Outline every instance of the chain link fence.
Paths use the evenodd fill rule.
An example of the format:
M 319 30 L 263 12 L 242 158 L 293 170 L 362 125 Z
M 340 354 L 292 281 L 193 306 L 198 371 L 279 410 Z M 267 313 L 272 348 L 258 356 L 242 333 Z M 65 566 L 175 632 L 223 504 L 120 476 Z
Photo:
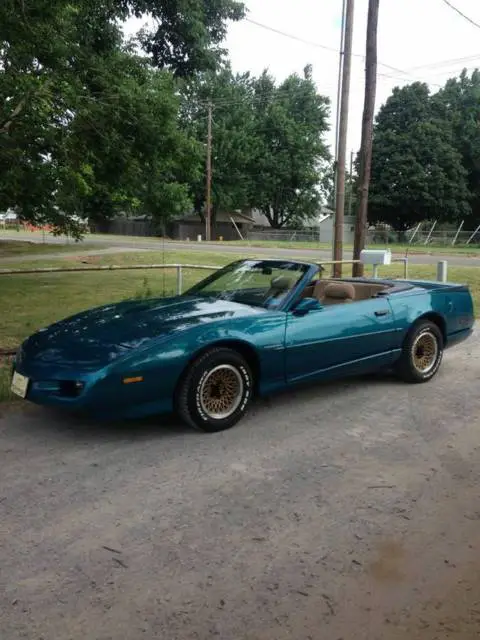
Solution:
M 425 223 L 403 232 L 395 231 L 387 227 L 380 226 L 368 229 L 366 241 L 367 246 L 376 245 L 428 246 L 445 247 L 455 246 L 476 248 L 480 246 L 480 228 L 470 230 L 466 230 L 462 227 L 439 228 L 434 223 Z M 318 245 L 331 244 L 332 240 L 332 229 L 330 225 L 324 228 L 320 225 L 317 229 L 253 229 L 246 234 L 246 241 L 251 242 L 290 243 L 306 243 Z M 353 244 L 353 233 L 349 226 L 344 233 L 344 244 Z

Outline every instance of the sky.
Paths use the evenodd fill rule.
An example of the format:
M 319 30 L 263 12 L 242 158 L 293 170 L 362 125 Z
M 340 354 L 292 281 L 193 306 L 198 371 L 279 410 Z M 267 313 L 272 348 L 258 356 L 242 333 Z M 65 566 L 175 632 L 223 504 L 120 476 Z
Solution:
M 326 140 L 334 147 L 338 73 L 338 58 L 341 30 L 342 0 L 244 0 L 248 10 L 247 19 L 229 26 L 226 44 L 234 71 L 239 72 L 250 71 L 257 76 L 266 68 L 280 82 L 293 72 L 301 74 L 307 64 L 313 64 L 313 76 L 319 91 L 331 99 L 331 129 Z M 395 86 L 402 86 L 417 80 L 426 81 L 434 92 L 450 77 L 459 74 L 464 67 L 471 70 L 480 65 L 480 30 L 459 15 L 442 0 L 380 0 L 378 39 L 378 60 L 377 109 L 385 102 Z M 347 149 L 357 151 L 360 145 L 364 90 L 364 61 L 368 0 L 355 0 L 355 11 L 351 90 Z M 480 24 L 480 0 L 448 0 L 473 20 Z M 301 42 L 258 26 L 247 20 L 259 23 L 309 42 Z M 127 26 L 127 33 L 139 27 L 138 22 L 132 21 Z
M 226 43 L 234 70 L 260 74 L 265 67 L 280 81 L 293 72 L 301 73 L 306 64 L 313 64 L 313 76 L 319 91 L 331 98 L 331 128 L 327 141 L 334 145 L 338 74 L 338 54 L 341 32 L 342 0 L 246 0 L 249 19 L 308 41 L 334 49 L 330 51 L 285 37 L 245 21 L 231 25 Z M 378 65 L 377 96 L 377 108 L 386 101 L 395 86 L 402 86 L 416 80 L 426 81 L 434 92 L 450 77 L 459 73 L 464 66 L 471 70 L 480 65 L 480 30 L 456 13 L 442 0 L 380 0 L 378 35 L 378 61 L 390 66 Z M 347 148 L 356 151 L 360 146 L 364 91 L 364 62 L 368 0 L 355 0 L 354 38 L 353 45 L 352 74 Z M 480 0 L 449 0 L 461 11 L 480 24 Z M 442 66 L 436 64 L 454 60 Z M 459 58 L 473 58 L 458 62 Z

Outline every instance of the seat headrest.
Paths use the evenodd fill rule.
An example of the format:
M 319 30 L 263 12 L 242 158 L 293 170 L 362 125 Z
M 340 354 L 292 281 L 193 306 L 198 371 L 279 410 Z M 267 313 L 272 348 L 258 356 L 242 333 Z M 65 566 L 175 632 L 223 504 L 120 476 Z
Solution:
M 278 276 L 271 279 L 271 288 L 275 290 L 277 290 L 284 291 L 289 289 L 291 285 L 291 279 L 285 276 Z
M 325 288 L 324 293 L 324 297 L 327 298 L 345 300 L 353 300 L 355 297 L 355 290 L 352 284 L 345 282 L 330 282 Z

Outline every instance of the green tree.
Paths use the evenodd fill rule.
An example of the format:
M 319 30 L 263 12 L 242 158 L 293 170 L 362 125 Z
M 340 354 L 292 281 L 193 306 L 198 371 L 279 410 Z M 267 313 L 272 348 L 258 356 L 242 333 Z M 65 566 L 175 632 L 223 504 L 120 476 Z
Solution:
M 406 87 L 394 89 L 393 93 L 380 110 L 375 123 L 373 145 L 372 172 L 369 203 L 369 221 L 388 223 L 397 230 L 404 231 L 416 223 L 428 219 L 436 219 L 440 221 L 455 221 L 469 213 L 469 193 L 466 181 L 466 172 L 462 164 L 462 158 L 455 145 L 453 129 L 445 118 L 440 117 L 434 108 L 427 84 L 415 83 Z
M 178 0 L 172 3 L 161 0 L 78 0 L 73 4 L 64 0 L 32 0 L 27 3 L 5 0 L 0 7 L 0 210 L 16 205 L 24 219 L 52 223 L 65 228 L 72 213 L 111 215 L 116 208 L 142 207 L 156 215 L 183 210 L 188 204 L 188 183 L 197 175 L 198 149 L 178 127 L 177 116 L 178 107 L 177 88 L 172 78 L 212 67 L 221 53 L 219 46 L 225 31 L 225 20 L 242 17 L 243 4 L 227 0 Z M 145 13 L 153 17 L 157 28 L 149 34 L 142 32 L 140 39 L 152 60 L 161 70 L 155 71 L 129 47 L 123 44 L 119 21 Z
M 189 77 L 198 72 L 214 70 L 226 51 L 220 46 L 226 35 L 226 24 L 228 20 L 237 21 L 245 16 L 245 3 L 234 0 L 123 0 L 119 5 L 123 7 L 122 17 L 148 15 L 153 19 L 154 28 L 142 30 L 139 38 L 144 50 L 152 55 L 153 62 L 156 66 L 172 70 L 176 76 Z
M 294 74 L 278 87 L 266 71 L 258 79 L 246 74 L 233 74 L 227 64 L 220 72 L 204 74 L 184 90 L 183 123 L 204 149 L 204 160 L 206 155 L 208 102 L 213 105 L 212 184 L 213 217 L 222 210 L 257 208 L 263 212 L 273 227 L 295 226 L 317 214 L 320 204 L 326 201 L 328 191 L 331 187 L 331 160 L 322 136 L 328 129 L 328 99 L 317 94 L 311 75 L 311 69 L 307 66 L 304 78 Z M 205 171 L 195 187 L 195 210 L 203 217 L 205 206 Z
M 273 228 L 298 225 L 316 215 L 324 198 L 325 184 L 320 177 L 330 159 L 324 136 L 328 128 L 329 106 L 328 98 L 318 94 L 312 78 L 310 67 L 306 67 L 303 77 L 293 73 L 279 87 L 266 71 L 254 82 L 253 104 L 255 145 L 250 170 L 252 180 L 251 205 L 263 212 Z
M 212 216 L 214 224 L 218 211 L 231 211 L 248 207 L 252 190 L 251 167 L 254 141 L 253 136 L 253 118 L 252 105 L 253 81 L 249 74 L 234 74 L 227 64 L 217 73 L 202 74 L 185 89 L 183 97 L 182 120 L 186 129 L 203 149 L 202 170 L 198 180 L 193 184 L 195 210 L 203 220 L 205 206 L 207 123 L 209 102 L 213 107 L 212 180 Z
M 467 173 L 467 183 L 470 194 L 470 202 L 471 210 L 466 216 L 466 225 L 477 226 L 480 221 L 480 71 L 476 70 L 470 75 L 465 71 L 457 78 L 448 79 L 444 88 L 433 97 L 434 107 L 438 114 L 450 124 L 454 131 L 453 144 L 461 156 L 463 166 Z

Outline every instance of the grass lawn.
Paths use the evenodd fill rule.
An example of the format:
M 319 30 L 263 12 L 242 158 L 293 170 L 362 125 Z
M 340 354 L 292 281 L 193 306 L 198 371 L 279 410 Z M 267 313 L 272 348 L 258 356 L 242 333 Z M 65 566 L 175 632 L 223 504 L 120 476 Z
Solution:
M 98 249 L 99 245 L 94 245 L 83 242 L 79 244 L 72 241 L 70 244 L 37 243 L 33 242 L 25 241 L 2 240 L 0 235 L 0 259 L 7 259 L 11 257 L 17 258 L 17 257 L 42 254 L 64 253 L 68 252 L 85 251 L 93 249 Z
M 48 273 L 21 275 L 0 275 L 0 348 L 14 348 L 27 336 L 42 327 L 69 315 L 94 306 L 136 297 L 172 295 L 176 293 L 176 271 L 172 270 L 148 270 L 65 273 Z M 80 266 L 84 261 L 91 265 L 152 264 L 164 262 L 163 253 L 149 252 L 145 253 L 124 253 L 84 257 L 65 257 L 60 259 L 12 264 L 12 268 L 51 266 Z M 165 263 L 198 264 L 221 266 L 243 256 L 230 254 L 185 252 L 169 252 L 165 257 Z M 478 309 L 480 302 L 480 271 L 474 267 L 450 267 L 449 279 L 454 282 L 468 283 L 471 289 Z M 436 265 L 409 265 L 409 279 L 435 279 Z M 0 360 L 0 400 L 9 397 L 8 384 L 8 362 Z M 183 278 L 184 290 L 206 276 L 208 272 L 184 269 Z M 379 270 L 380 277 L 403 278 L 403 265 L 395 264 Z M 349 275 L 351 270 L 345 269 L 344 275 Z M 372 272 L 367 268 L 366 276 Z
M 394 244 L 385 244 L 377 243 L 366 247 L 372 249 L 381 249 L 390 248 L 392 253 L 404 255 L 407 251 L 410 254 L 430 255 L 428 254 L 451 255 L 478 256 L 480 253 L 480 246 L 471 245 L 467 246 L 458 246 L 454 247 L 450 246 Z M 314 249 L 331 250 L 331 244 L 306 241 L 291 241 L 279 240 L 263 241 L 259 240 L 243 241 L 239 240 L 220 243 L 215 244 L 223 244 L 254 247 L 264 248 L 307 249 Z M 347 251 L 353 251 L 353 245 L 345 243 L 344 248 Z
M 393 244 L 387 245 L 378 243 L 372 245 L 368 248 L 382 249 L 388 246 L 394 253 L 404 255 L 407 250 L 411 254 L 430 254 L 476 256 L 480 255 L 480 245 L 463 245 L 451 246 L 423 245 Z M 81 250 L 87 247 L 90 239 L 95 241 L 104 240 L 107 246 L 109 242 L 120 242 L 141 247 L 146 241 L 150 244 L 156 240 L 160 250 L 164 241 L 159 237 L 132 236 L 105 234 L 87 234 L 81 243 L 76 243 L 70 239 L 70 244 L 56 244 L 52 246 L 53 251 L 72 251 Z M 331 251 L 331 244 L 312 241 L 264 240 L 238 240 L 234 241 L 213 241 L 209 243 L 204 243 L 207 252 L 208 244 L 231 246 L 241 246 L 262 248 L 313 249 Z M 28 232 L 20 231 L 18 234 L 20 239 L 32 237 L 43 238 L 42 232 Z M 2 235 L 12 238 L 12 230 L 0 230 L 0 248 L 3 243 L 1 241 Z M 345 251 L 353 250 L 353 245 L 345 244 Z M 164 243 L 168 246 L 169 240 Z M 192 244 L 197 244 L 193 239 Z M 45 238 L 48 240 L 48 233 Z M 177 243 L 180 241 L 171 241 Z M 62 249 L 59 247 L 67 247 Z

